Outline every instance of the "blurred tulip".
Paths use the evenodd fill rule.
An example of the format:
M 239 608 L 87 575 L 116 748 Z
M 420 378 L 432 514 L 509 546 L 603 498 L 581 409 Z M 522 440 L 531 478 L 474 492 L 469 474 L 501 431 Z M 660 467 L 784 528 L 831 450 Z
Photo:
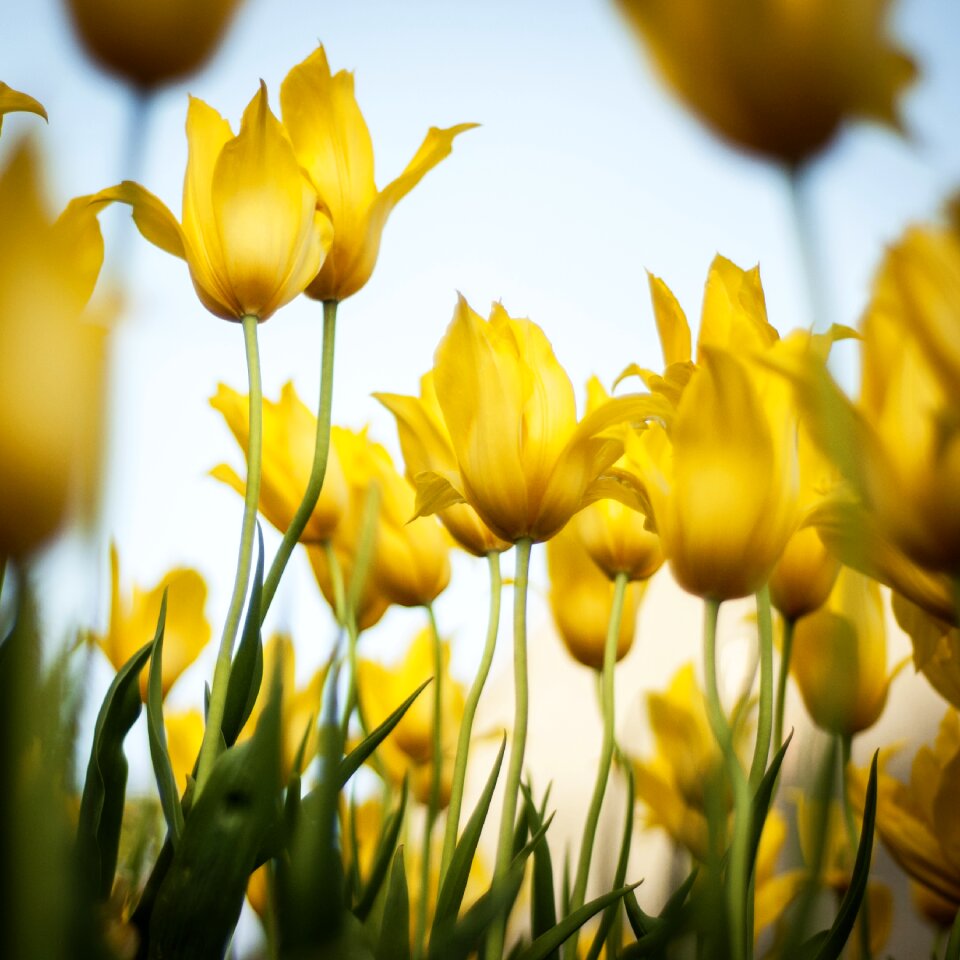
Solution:
M 2 130 L 2 123 L 5 115 L 12 112 L 28 112 L 40 116 L 46 120 L 47 116 L 45 109 L 42 104 L 31 96 L 13 89 L 0 80 L 0 130 Z
M 211 638 L 211 627 L 205 615 L 207 588 L 202 576 L 193 569 L 177 568 L 167 573 L 156 586 L 145 590 L 134 585 L 126 603 L 121 594 L 119 560 L 115 544 L 111 549 L 112 598 L 109 631 L 104 635 L 95 635 L 93 639 L 118 671 L 134 653 L 155 636 L 163 594 L 168 593 L 163 650 L 161 688 L 164 697 L 185 669 L 195 661 Z M 146 701 L 149 669 L 145 667 L 140 677 L 141 698 Z
M 285 533 L 301 502 L 310 475 L 316 439 L 316 418 L 301 401 L 292 384 L 288 382 L 282 389 L 279 401 L 263 401 L 263 461 L 259 510 L 279 532 Z M 302 543 L 321 544 L 332 536 L 347 506 L 348 490 L 335 445 L 330 450 L 321 494 L 300 538 Z M 222 415 L 242 450 L 247 450 L 249 429 L 248 416 L 248 397 L 220 384 L 210 403 Z M 214 468 L 212 476 L 226 483 L 243 496 L 247 485 L 230 466 L 222 464 Z
M 183 711 L 164 711 L 164 722 L 168 752 L 176 783 L 181 792 L 186 789 L 187 779 L 192 773 L 199 753 L 204 731 L 204 719 L 202 714 L 197 708 Z
M 401 662 L 390 667 L 374 661 L 361 659 L 358 664 L 357 682 L 360 702 L 368 727 L 374 729 L 424 682 L 435 674 L 433 638 L 430 630 L 423 630 L 415 637 Z M 391 733 L 378 748 L 378 754 L 389 778 L 397 786 L 409 773 L 411 790 L 419 802 L 426 803 L 429 798 L 435 760 L 433 742 L 433 699 L 428 688 L 417 698 Z M 449 800 L 458 729 L 463 712 L 465 697 L 463 687 L 449 675 L 450 645 L 442 643 L 443 670 L 441 696 L 441 729 L 442 741 L 440 806 L 445 807 Z
M 667 408 L 661 397 L 627 396 L 612 400 L 578 422 L 573 387 L 541 329 L 529 320 L 511 318 L 500 304 L 494 303 L 488 323 L 482 320 L 460 296 L 451 324 L 437 349 L 433 374 L 437 397 L 456 457 L 458 471 L 444 474 L 428 470 L 417 475 L 417 514 L 435 513 L 462 501 L 470 504 L 493 532 L 512 543 L 525 538 L 542 542 L 557 533 L 577 511 L 599 497 L 624 495 L 619 480 L 606 473 L 622 453 L 622 442 L 602 434 L 613 425 L 660 414 Z
M 191 97 L 187 118 L 188 162 L 184 186 L 182 226 L 159 198 L 131 180 L 101 191 L 95 199 L 100 203 L 121 202 L 131 205 L 134 219 L 143 236 L 166 252 L 186 260 L 198 296 L 205 307 L 220 318 L 236 321 L 252 315 L 263 321 L 303 291 L 322 264 L 333 235 L 329 219 L 316 209 L 317 195 L 297 161 L 285 130 L 269 108 L 264 84 L 244 111 L 239 135 L 233 136 L 229 125 L 210 105 Z
M 886 636 L 882 598 L 876 582 L 849 568 L 842 568 L 825 606 L 796 622 L 794 631 L 791 669 L 811 718 L 824 730 L 850 737 L 870 727 L 879 717 L 886 702 L 889 685 L 899 666 L 891 674 L 887 667 Z
M 427 373 L 420 379 L 420 398 L 383 393 L 373 394 L 396 418 L 400 443 L 404 458 L 407 479 L 415 486 L 417 476 L 427 471 L 441 475 L 454 475 L 458 467 L 452 442 L 437 399 L 432 373 Z M 437 516 L 457 543 L 467 551 L 477 556 L 484 556 L 492 551 L 501 552 L 509 548 L 511 544 L 492 533 L 469 504 L 459 503 L 438 511 Z
M 885 27 L 890 0 L 803 0 L 737 0 L 722 7 L 711 0 L 618 0 L 618 5 L 645 42 L 663 79 L 697 116 L 723 138 L 740 147 L 795 166 L 827 146 L 841 124 L 851 118 L 872 119 L 900 129 L 896 100 L 916 74 L 912 61 L 891 43 Z
M 199 70 L 212 55 L 239 5 L 240 0 L 139 0 L 135 4 L 119 0 L 68 0 L 67 4 L 77 31 L 89 54 L 106 70 L 123 78 L 142 90 L 148 90 L 183 78 Z
M 318 195 L 318 207 L 333 223 L 334 238 L 327 258 L 306 292 L 316 300 L 340 301 L 354 294 L 368 282 L 377 261 L 383 228 L 395 205 L 420 182 L 423 176 L 450 154 L 455 136 L 477 125 L 463 124 L 445 130 L 431 128 L 419 150 L 401 175 L 380 192 L 375 186 L 373 149 L 368 129 L 354 97 L 353 75 L 344 70 L 332 75 L 322 46 L 288 73 L 281 87 L 282 116 L 301 166 L 306 170 Z
M 960 629 L 929 613 L 900 594 L 894 593 L 892 607 L 898 624 L 910 637 L 913 647 L 913 662 L 916 670 L 922 672 L 933 688 L 950 704 L 956 708 L 960 706 Z
M 99 226 L 85 198 L 73 201 L 53 223 L 45 213 L 37 158 L 29 143 L 16 147 L 0 177 L 0 409 L 0 556 L 23 556 L 44 543 L 63 524 L 71 507 L 89 510 L 94 498 L 99 455 L 105 360 L 105 326 L 84 313 L 102 265 L 103 247 Z
M 602 669 L 605 642 L 614 596 L 614 584 L 594 563 L 577 534 L 568 526 L 547 543 L 547 561 L 550 580 L 549 602 L 557 629 L 569 653 L 579 662 L 596 670 Z M 617 644 L 617 660 L 623 659 L 633 645 L 639 606 L 646 589 L 646 581 L 627 584 Z

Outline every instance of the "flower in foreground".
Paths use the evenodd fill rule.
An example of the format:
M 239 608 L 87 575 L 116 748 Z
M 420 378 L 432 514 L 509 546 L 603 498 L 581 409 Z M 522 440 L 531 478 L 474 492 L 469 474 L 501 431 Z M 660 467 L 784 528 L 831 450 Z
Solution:
M 202 576 L 193 569 L 176 568 L 168 572 L 155 586 L 145 589 L 134 585 L 126 598 L 122 595 L 118 553 L 114 545 L 111 549 L 111 572 L 112 592 L 109 632 L 93 637 L 116 670 L 120 669 L 136 651 L 153 638 L 156 630 L 163 594 L 168 593 L 163 649 L 161 689 L 164 697 L 178 678 L 196 659 L 211 638 L 211 627 L 205 615 L 207 588 Z M 141 697 L 146 702 L 148 671 L 146 666 L 140 676 Z
M 301 502 L 309 480 L 317 433 L 316 418 L 299 398 L 292 383 L 283 386 L 278 402 L 263 400 L 263 456 L 259 508 L 262 515 L 281 533 L 286 532 Z M 331 444 L 322 491 L 300 538 L 302 543 L 321 544 L 332 536 L 347 506 L 348 491 L 336 446 Z M 210 400 L 212 406 L 221 413 L 242 450 L 247 450 L 249 431 L 249 402 L 247 397 L 220 383 L 216 393 Z M 227 464 L 219 464 L 210 474 L 244 495 L 246 482 Z
M 856 117 L 875 120 L 898 129 L 897 99 L 916 73 L 910 59 L 890 42 L 885 25 L 891 0 L 738 0 L 722 5 L 709 0 L 618 0 L 618 4 L 646 43 L 664 81 L 712 129 L 733 144 L 794 165 L 823 149 L 845 120 Z
M 368 282 L 377 261 L 383 228 L 395 205 L 420 182 L 423 176 L 450 154 L 454 138 L 477 124 L 463 124 L 447 129 L 431 128 L 423 143 L 402 174 L 380 191 L 375 187 L 373 150 L 369 132 L 354 96 L 353 75 L 344 70 L 332 75 L 322 46 L 289 72 L 281 87 L 282 116 L 299 161 L 308 174 L 318 194 L 318 208 L 328 216 L 334 228 L 333 242 L 323 267 L 307 289 L 308 295 L 319 300 L 340 301 L 354 294 Z
M 436 513 L 456 503 L 468 502 L 492 531 L 510 543 L 520 540 L 545 541 L 558 532 L 576 512 L 597 498 L 624 495 L 621 481 L 609 471 L 623 452 L 622 442 L 606 433 L 613 425 L 663 414 L 669 409 L 662 397 L 626 396 L 610 400 L 578 422 L 573 387 L 540 327 L 528 320 L 511 318 L 499 303 L 493 305 L 489 321 L 482 320 L 461 296 L 448 329 L 437 349 L 433 374 L 437 397 L 456 458 L 456 471 L 425 470 L 416 476 L 418 515 Z
M 15 148 L 0 176 L 0 410 L 0 557 L 25 555 L 44 543 L 63 524 L 71 507 L 90 508 L 94 498 L 99 456 L 106 327 L 86 310 L 103 262 L 103 244 L 96 218 L 84 198 L 71 202 L 55 222 L 45 212 L 37 157 L 28 143 Z
M 135 4 L 122 0 L 69 0 L 68 5 L 75 26 L 89 53 L 106 69 L 125 78 L 141 89 L 148 90 L 186 76 L 198 70 L 210 57 L 221 40 L 228 25 L 241 0 L 139 0 Z
M 136 224 L 144 237 L 165 251 L 186 261 L 198 296 L 206 308 L 219 317 L 237 322 L 250 315 L 263 321 L 302 292 L 320 268 L 333 235 L 329 219 L 317 209 L 317 195 L 298 163 L 286 132 L 269 108 L 264 84 L 244 111 L 239 134 L 234 136 L 227 121 L 203 101 L 191 97 L 187 117 L 188 161 L 184 185 L 182 225 L 157 197 L 131 180 L 101 191 L 95 199 L 100 202 L 121 202 L 130 204 Z
M 12 112 L 29 112 L 47 119 L 46 111 L 42 104 L 33 97 L 12 88 L 0 80 L 0 130 L 2 130 L 2 123 L 5 115 Z

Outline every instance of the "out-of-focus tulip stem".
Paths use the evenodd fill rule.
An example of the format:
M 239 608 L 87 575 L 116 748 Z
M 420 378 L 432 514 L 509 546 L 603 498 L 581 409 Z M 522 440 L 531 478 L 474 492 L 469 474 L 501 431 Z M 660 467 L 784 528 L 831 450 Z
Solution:
M 516 542 L 513 623 L 515 705 L 514 727 L 504 793 L 495 866 L 495 882 L 502 882 L 508 872 L 512 857 L 512 846 L 518 796 L 523 767 L 528 721 L 528 680 L 526 634 L 526 612 L 529 568 L 532 540 L 525 538 Z M 501 960 L 507 917 L 492 923 L 486 946 L 486 960 Z
M 764 775 L 769 754 L 773 721 L 773 634 L 771 603 L 769 587 L 765 585 L 756 595 L 758 622 L 758 634 L 760 677 L 757 730 L 755 748 L 750 770 L 749 781 L 751 793 L 756 791 Z
M 334 614 L 337 622 L 342 628 L 346 628 L 345 594 L 344 589 L 343 572 L 331 540 L 327 538 L 322 545 L 329 569 L 334 601 Z
M 849 772 L 851 763 L 852 739 L 851 735 L 839 734 L 838 739 L 840 751 L 841 773 L 840 781 L 841 803 L 851 855 L 851 863 L 855 860 L 859 843 L 859 835 L 850 798 Z M 869 894 L 862 899 L 857 925 L 860 949 L 859 956 L 863 960 L 871 960 L 869 909 Z
M 748 936 L 746 901 L 748 893 L 747 863 L 751 812 L 749 784 L 735 752 L 732 731 L 723 709 L 718 688 L 716 654 L 716 633 L 720 601 L 707 598 L 704 602 L 704 667 L 707 717 L 722 753 L 732 793 L 734 810 L 733 832 L 726 872 L 726 887 L 730 941 L 729 960 L 749 960 L 752 937 Z
M 200 796 L 219 752 L 221 728 L 226 701 L 234 643 L 242 611 L 250 574 L 260 486 L 262 447 L 262 391 L 257 333 L 258 318 L 249 314 L 242 319 L 248 374 L 249 412 L 249 436 L 247 454 L 247 478 L 239 552 L 234 587 L 222 635 L 215 668 L 206 725 L 198 761 L 195 800 Z
M 786 694 L 792 650 L 795 622 L 794 618 L 786 617 L 783 620 L 783 632 L 778 676 L 773 739 L 774 750 L 778 750 L 782 745 Z
M 601 680 L 601 704 L 603 720 L 603 733 L 597 777 L 587 814 L 582 837 L 576 874 L 570 906 L 571 912 L 576 910 L 584 904 L 596 832 L 609 775 L 615 743 L 615 725 L 614 678 L 620 629 L 628 578 L 627 573 L 621 572 L 616 575 L 612 604 L 605 641 Z M 565 955 L 572 958 L 576 956 L 578 933 L 576 932 L 568 939 L 565 949 Z
M 811 330 L 823 331 L 829 328 L 829 311 L 826 304 L 821 266 L 817 254 L 818 247 L 810 200 L 810 164 L 787 166 L 786 172 L 793 225 L 802 272 L 801 282 L 805 286 L 809 324 Z
M 491 551 L 487 556 L 490 578 L 489 614 L 486 640 L 477 673 L 466 699 L 459 734 L 453 773 L 450 801 L 448 805 L 440 872 L 441 887 L 456 846 L 473 723 L 481 695 L 490 670 L 496 646 L 500 616 L 502 581 L 499 552 Z
M 326 471 L 329 452 L 331 421 L 337 301 L 328 300 L 323 302 L 323 338 L 319 401 L 318 405 L 316 442 L 310 476 L 303 498 L 281 542 L 264 582 L 261 612 L 261 621 L 265 618 L 287 563 L 305 528 L 320 496 Z
M 0 554 L 0 598 L 2 594 L 6 571 L 7 563 L 7 558 Z
M 422 849 L 421 895 L 418 902 L 414 958 L 418 960 L 424 952 L 427 915 L 428 893 L 430 888 L 432 836 L 439 808 L 442 773 L 442 721 L 443 687 L 442 683 L 443 665 L 443 649 L 432 604 L 427 604 L 425 608 L 428 618 L 433 644 L 434 659 L 432 744 L 432 766 L 430 790 L 424 826 Z

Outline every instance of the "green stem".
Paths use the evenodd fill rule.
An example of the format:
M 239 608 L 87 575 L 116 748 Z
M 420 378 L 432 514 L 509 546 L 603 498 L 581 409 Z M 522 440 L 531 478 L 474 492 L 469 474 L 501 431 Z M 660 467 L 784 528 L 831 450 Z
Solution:
M 852 739 L 850 735 L 840 734 L 838 738 L 840 747 L 841 775 L 840 780 L 841 802 L 851 856 L 851 865 L 855 859 L 859 844 L 859 835 L 849 795 L 849 769 L 851 761 Z M 862 901 L 857 923 L 860 946 L 860 960 L 871 960 L 869 913 L 869 895 L 867 892 Z
M 313 461 L 307 487 L 302 500 L 283 538 L 264 581 L 261 610 L 261 623 L 266 616 L 288 561 L 313 512 L 322 490 L 328 459 L 330 442 L 337 301 L 323 301 L 323 339 L 319 402 L 318 407 L 316 437 Z
M 443 655 L 442 645 L 432 605 L 427 603 L 426 607 L 433 644 L 434 659 L 433 696 L 432 765 L 430 790 L 425 820 L 422 853 L 421 887 L 418 909 L 414 957 L 419 959 L 424 953 L 431 866 L 432 835 L 439 809 L 442 777 L 443 755 L 442 751 Z
M 716 645 L 716 632 L 720 601 L 709 599 L 705 601 L 704 634 L 704 651 L 706 694 L 705 703 L 709 722 L 722 753 L 733 796 L 734 816 L 733 833 L 726 873 L 726 887 L 730 942 L 729 960 L 749 960 L 752 935 L 746 928 L 748 881 L 747 865 L 750 827 L 750 791 L 746 777 L 735 752 L 732 731 L 722 708 L 717 680 Z
M 775 713 L 775 721 L 773 739 L 774 748 L 779 749 L 783 743 L 783 731 L 787 685 L 789 674 L 795 625 L 796 621 L 789 617 L 784 619 L 784 625 L 778 677 Z
M 765 585 L 756 595 L 758 619 L 758 634 L 760 677 L 757 730 L 755 748 L 749 776 L 749 784 L 751 793 L 756 791 L 764 775 L 769 754 L 773 722 L 773 629 L 769 587 Z
M 788 169 L 789 192 L 793 224 L 808 302 L 809 326 L 810 330 L 823 331 L 829 329 L 827 304 L 817 252 L 820 248 L 809 196 L 809 166 L 793 166 Z
M 514 727 L 504 792 L 494 876 L 494 882 L 500 885 L 506 878 L 512 859 L 512 848 L 519 788 L 522 774 L 528 723 L 528 687 L 526 633 L 526 615 L 529 569 L 532 540 L 525 538 L 516 542 L 513 624 L 515 705 Z M 502 916 L 491 925 L 486 947 L 486 957 L 490 960 L 501 960 L 507 916 Z
M 442 885 L 456 846 L 473 724 L 482 692 L 489 674 L 495 651 L 499 627 L 502 587 L 502 580 L 499 553 L 492 551 L 487 555 L 490 579 L 490 594 L 487 633 L 486 640 L 478 670 L 466 700 L 458 738 L 450 800 L 447 810 L 445 832 L 441 858 L 440 881 Z
M 262 448 L 262 391 L 257 333 L 258 319 L 251 314 L 242 319 L 248 374 L 249 436 L 248 441 L 246 491 L 237 566 L 232 596 L 222 634 L 215 668 L 206 724 L 199 756 L 194 802 L 199 797 L 219 753 L 222 722 L 225 708 L 234 644 L 249 580 L 260 488 Z
M 605 640 L 601 682 L 602 686 L 601 703 L 603 722 L 603 734 L 598 771 L 582 835 L 577 869 L 570 906 L 571 913 L 585 904 L 587 886 L 597 828 L 613 756 L 615 727 L 614 679 L 617 649 L 628 577 L 626 573 L 618 573 L 615 581 L 613 601 Z M 565 945 L 565 955 L 572 958 L 576 956 L 578 932 L 574 932 Z

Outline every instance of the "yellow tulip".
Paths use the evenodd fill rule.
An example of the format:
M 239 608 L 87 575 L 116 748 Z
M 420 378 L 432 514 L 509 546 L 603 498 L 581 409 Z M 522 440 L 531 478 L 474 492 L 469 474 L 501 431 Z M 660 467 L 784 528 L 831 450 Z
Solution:
M 775 807 L 771 807 L 764 822 L 757 853 L 755 868 L 754 915 L 754 939 L 758 938 L 765 929 L 781 919 L 786 909 L 802 890 L 807 880 L 806 872 L 800 868 L 777 872 L 777 864 L 787 839 L 787 824 L 785 818 Z
M 263 466 L 261 480 L 259 510 L 281 534 L 287 530 L 301 502 L 308 483 L 313 459 L 317 426 L 315 417 L 298 397 L 292 383 L 288 383 L 282 388 L 279 401 L 263 401 Z M 302 543 L 321 544 L 332 536 L 346 509 L 349 493 L 335 445 L 331 446 L 321 494 L 300 538 Z M 248 449 L 248 397 L 220 384 L 216 394 L 209 400 L 212 406 L 221 413 L 242 450 Z M 229 466 L 222 464 L 214 468 L 211 475 L 226 483 L 243 495 L 246 488 L 245 481 Z
M 547 561 L 550 580 L 549 601 L 555 624 L 568 651 L 578 662 L 597 670 L 602 668 L 605 642 L 614 596 L 614 585 L 593 561 L 575 531 L 569 525 L 547 543 Z M 639 606 L 646 588 L 646 582 L 634 582 L 627 585 L 617 644 L 616 659 L 620 660 L 628 653 L 633 643 Z
M 316 671 L 305 686 L 298 687 L 296 683 L 296 653 L 291 637 L 286 634 L 274 634 L 264 646 L 263 680 L 251 713 L 237 740 L 245 740 L 253 735 L 258 720 L 269 698 L 274 675 L 279 669 L 281 682 L 281 774 L 285 784 L 295 773 L 302 774 L 317 753 L 319 738 L 319 723 L 326 669 L 322 667 Z M 302 748 L 299 767 L 296 762 Z
M 909 782 L 904 784 L 881 771 L 879 778 L 876 823 L 880 838 L 892 856 L 919 888 L 920 904 L 936 922 L 949 926 L 960 907 L 960 836 L 956 815 L 956 799 L 960 790 L 960 715 L 951 708 L 944 716 L 934 745 L 920 747 L 914 758 Z M 854 770 L 852 777 L 853 801 L 862 808 L 867 779 L 866 770 Z
M 168 751 L 176 784 L 181 791 L 186 789 L 187 779 L 191 775 L 199 753 L 204 731 L 204 717 L 197 708 L 183 711 L 175 712 L 165 711 L 164 722 Z
M 424 630 L 415 637 L 401 662 L 391 667 L 372 660 L 361 659 L 358 664 L 357 682 L 360 702 L 369 728 L 377 727 L 420 685 L 435 674 L 433 637 L 429 630 Z M 391 733 L 377 750 L 388 776 L 395 784 L 401 783 L 405 775 L 409 774 L 411 790 L 420 803 L 426 803 L 429 797 L 435 760 L 433 741 L 433 698 L 428 688 L 417 698 Z M 465 702 L 465 692 L 461 684 L 449 675 L 449 643 L 442 642 L 441 730 L 442 740 L 440 805 L 444 808 L 449 800 L 457 736 Z
M 645 517 L 641 512 L 617 500 L 601 499 L 587 506 L 573 517 L 569 526 L 595 564 L 611 579 L 624 572 L 631 581 L 646 581 L 663 565 L 664 559 L 658 536 L 649 530 Z M 615 466 L 630 472 L 640 472 L 643 468 L 630 456 L 638 449 L 648 445 L 649 435 L 642 433 L 636 437 L 630 437 L 631 428 L 625 425 L 616 432 L 625 439 L 625 453 Z M 588 414 L 598 409 L 610 399 L 599 381 L 593 377 L 588 384 Z
M 851 736 L 868 728 L 878 719 L 886 702 L 889 684 L 900 667 L 888 673 L 883 603 L 878 584 L 854 570 L 842 568 L 826 604 L 815 612 L 797 621 L 794 631 L 793 650 L 790 666 L 810 716 L 819 727 L 830 732 Z
M 383 393 L 372 394 L 396 417 L 400 443 L 404 458 L 407 479 L 414 485 L 419 474 L 430 473 L 451 476 L 456 474 L 457 464 L 452 442 L 437 399 L 432 373 L 427 373 L 420 380 L 420 398 Z M 492 551 L 501 552 L 509 548 L 511 544 L 492 533 L 469 504 L 459 503 L 438 511 L 437 516 L 457 543 L 467 551 L 477 556 L 484 556 Z
M 617 423 L 663 414 L 669 407 L 661 397 L 629 396 L 613 399 L 578 423 L 572 382 L 556 359 L 543 331 L 529 320 L 511 318 L 500 304 L 493 304 L 489 322 L 482 321 L 461 296 L 449 328 L 436 351 L 433 375 L 438 400 L 456 457 L 457 473 L 422 472 L 416 476 L 418 515 L 434 513 L 460 502 L 468 502 L 492 531 L 506 541 L 544 541 L 558 532 L 578 510 L 599 497 L 624 495 L 619 481 L 607 472 L 622 454 L 622 442 L 603 433 Z
M 795 620 L 818 609 L 827 600 L 840 568 L 840 563 L 824 544 L 816 528 L 812 526 L 804 526 L 797 530 L 790 538 L 770 578 L 769 584 L 772 603 L 786 619 Z M 798 433 L 799 489 L 799 506 L 802 512 L 810 512 L 822 500 L 824 493 L 836 480 L 836 471 L 811 441 L 805 429 L 801 428 Z
M 316 209 L 317 195 L 297 161 L 285 130 L 269 108 L 264 84 L 245 109 L 238 136 L 234 136 L 227 121 L 203 101 L 191 97 L 187 118 L 188 160 L 184 186 L 182 226 L 160 200 L 137 183 L 127 181 L 98 193 L 98 202 L 124 202 L 132 207 L 134 220 L 144 237 L 165 251 L 186 260 L 198 296 L 205 307 L 220 318 L 236 321 L 251 315 L 263 321 L 302 292 L 319 270 L 333 235 L 329 219 Z
M 916 670 L 922 672 L 934 689 L 952 706 L 960 708 L 960 629 L 931 614 L 902 595 L 895 593 L 893 597 L 893 612 L 900 627 L 910 636 L 913 647 L 913 660 Z
M 69 0 L 68 5 L 76 30 L 91 56 L 107 70 L 124 78 L 144 91 L 185 77 L 201 68 L 214 52 L 239 4 L 239 0 L 142 0 L 134 4 L 120 0 Z
M 288 73 L 281 87 L 282 116 L 299 161 L 311 179 L 318 196 L 318 206 L 332 221 L 335 236 L 328 257 L 306 292 L 317 300 L 341 301 L 354 294 L 368 282 L 377 261 L 383 228 L 395 205 L 420 182 L 423 176 L 450 154 L 455 136 L 477 125 L 463 124 L 447 129 L 431 128 L 421 146 L 402 174 L 379 192 L 375 186 L 373 150 L 369 132 L 354 96 L 353 75 L 344 70 L 332 75 L 322 46 Z
M 22 92 L 15 90 L 0 80 L 0 130 L 2 130 L 2 124 L 5 114 L 13 112 L 29 112 L 47 119 L 47 114 L 41 103 L 34 98 Z
M 915 73 L 912 61 L 890 42 L 885 28 L 889 0 L 802 0 L 739 0 L 720 6 L 709 0 L 688 0 L 682 4 L 664 0 L 617 0 L 620 8 L 648 46 L 656 67 L 673 92 L 719 135 L 736 145 L 795 166 L 825 147 L 843 122 L 853 117 L 872 119 L 899 128 L 896 100 Z
M 169 571 L 156 586 L 146 589 L 134 586 L 126 603 L 121 595 L 119 559 L 115 545 L 111 550 L 112 597 L 109 630 L 105 635 L 95 635 L 93 639 L 118 671 L 138 649 L 154 638 L 163 596 L 167 592 L 167 605 L 162 663 L 162 693 L 164 697 L 185 669 L 193 663 L 211 638 L 211 627 L 205 616 L 207 589 L 202 576 L 193 569 L 179 568 Z M 141 697 L 146 701 L 148 672 L 146 667 L 140 675 Z
M 105 327 L 83 314 L 101 269 L 103 246 L 98 224 L 85 198 L 73 201 L 54 223 L 45 213 L 37 158 L 27 143 L 16 148 L 0 176 L 0 410 L 0 557 L 25 555 L 46 541 L 64 523 L 70 506 L 90 507 L 96 487 L 105 365 Z
M 378 623 L 390 606 L 390 601 L 380 593 L 368 573 L 354 611 L 357 629 L 362 632 Z M 325 550 L 318 547 L 306 546 L 307 554 L 316 581 L 325 599 L 333 612 L 337 613 L 337 597 L 333 574 Z M 352 581 L 356 556 L 354 546 L 337 541 L 331 544 L 343 584 L 349 585 Z

